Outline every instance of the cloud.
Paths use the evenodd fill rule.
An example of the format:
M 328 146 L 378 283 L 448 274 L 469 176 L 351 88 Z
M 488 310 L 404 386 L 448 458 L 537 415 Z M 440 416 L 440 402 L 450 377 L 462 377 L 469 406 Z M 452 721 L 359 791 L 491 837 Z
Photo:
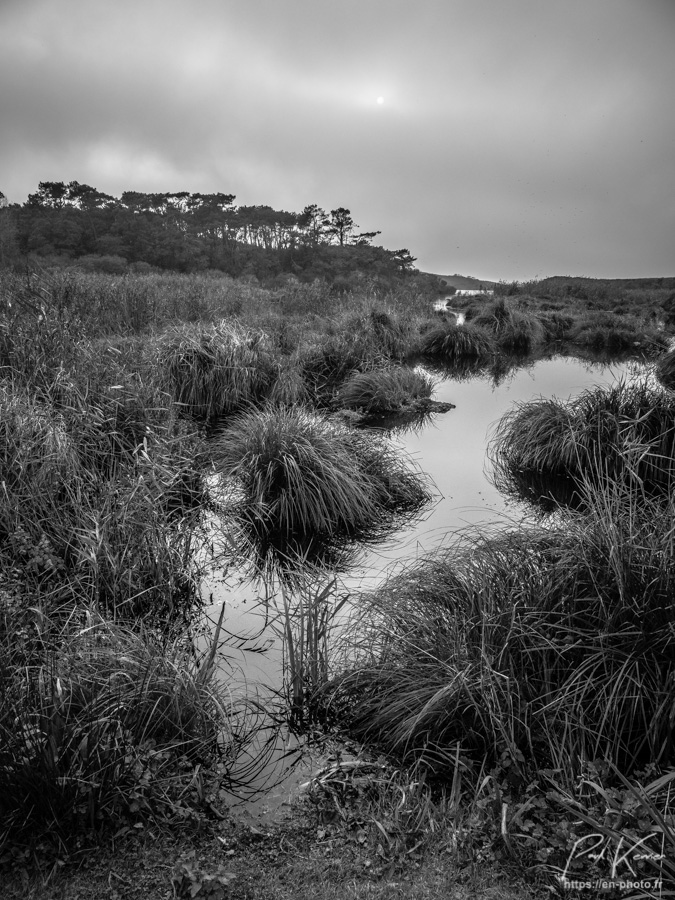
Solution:
M 0 7 L 0 102 L 2 191 L 19 203 L 42 180 L 80 180 L 117 195 L 126 189 L 217 190 L 234 193 L 241 203 L 264 203 L 296 211 L 312 201 L 329 209 L 347 205 L 362 228 L 381 231 L 386 246 L 408 246 L 426 269 L 511 277 L 589 266 L 586 273 L 627 274 L 625 266 L 650 267 L 653 275 L 673 270 L 663 234 L 672 223 L 674 117 L 670 97 L 675 71 L 672 49 L 675 17 L 669 1 L 569 0 L 564 4 L 543 4 L 538 0 L 422 0 L 413 7 L 401 0 L 343 0 L 339 5 L 315 0 L 192 0 L 115 0 L 21 0 Z

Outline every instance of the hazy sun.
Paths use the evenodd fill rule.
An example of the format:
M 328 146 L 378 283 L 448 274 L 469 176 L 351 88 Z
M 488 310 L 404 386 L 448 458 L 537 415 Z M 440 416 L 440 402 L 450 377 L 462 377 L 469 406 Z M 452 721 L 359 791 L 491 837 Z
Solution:
M 377 98 L 377 104 L 380 105 L 384 104 L 384 97 L 380 96 L 378 97 Z

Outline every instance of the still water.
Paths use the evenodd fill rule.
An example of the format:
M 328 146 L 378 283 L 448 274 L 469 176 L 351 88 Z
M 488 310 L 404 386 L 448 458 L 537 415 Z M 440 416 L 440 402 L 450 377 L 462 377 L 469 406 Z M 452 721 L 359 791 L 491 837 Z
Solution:
M 456 408 L 435 416 L 421 428 L 391 434 L 392 446 L 408 454 L 434 485 L 435 501 L 418 520 L 392 535 L 384 545 L 364 551 L 349 571 L 340 577 L 340 589 L 351 594 L 377 586 L 388 574 L 443 546 L 459 530 L 519 522 L 528 514 L 522 506 L 504 498 L 489 482 L 485 452 L 495 426 L 513 405 L 541 397 L 565 400 L 592 386 L 610 384 L 638 373 L 641 367 L 634 363 L 599 364 L 567 357 L 541 360 L 511 373 L 498 384 L 486 377 L 467 380 L 440 379 L 433 399 L 453 403 Z M 281 687 L 283 639 L 279 623 L 274 621 L 274 597 L 266 596 L 263 588 L 235 573 L 216 572 L 203 585 L 210 618 L 216 621 L 225 602 L 225 640 L 221 649 L 223 676 L 233 692 L 249 696 L 257 691 L 263 703 L 271 703 L 274 691 Z M 279 807 L 298 782 L 307 778 L 307 771 L 299 771 L 292 780 L 286 779 L 246 808 L 257 817 Z M 276 780 L 273 765 L 258 780 L 261 787 Z M 284 751 L 280 744 L 276 758 Z

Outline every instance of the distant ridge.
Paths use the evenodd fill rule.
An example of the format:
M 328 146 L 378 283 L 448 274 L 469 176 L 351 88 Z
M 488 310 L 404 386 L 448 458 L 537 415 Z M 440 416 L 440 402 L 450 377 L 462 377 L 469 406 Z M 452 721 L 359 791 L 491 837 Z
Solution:
M 537 281 L 539 286 L 558 287 L 568 285 L 599 285 L 629 288 L 650 289 L 675 289 L 675 277 L 612 278 L 595 278 L 580 276 L 551 276 Z
M 424 274 L 439 279 L 442 283 L 441 291 L 449 288 L 453 288 L 457 290 L 490 290 L 496 287 L 497 283 L 483 279 L 478 279 L 471 276 L 463 276 L 458 274 L 450 275 L 441 275 L 433 273 L 425 273 Z

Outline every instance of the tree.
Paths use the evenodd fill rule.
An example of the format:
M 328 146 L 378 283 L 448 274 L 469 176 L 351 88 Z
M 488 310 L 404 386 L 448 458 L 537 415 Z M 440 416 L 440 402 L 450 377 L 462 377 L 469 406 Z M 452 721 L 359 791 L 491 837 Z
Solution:
M 357 226 L 355 224 L 351 216 L 350 210 L 342 207 L 331 211 L 329 219 L 326 226 L 326 231 L 330 236 L 336 240 L 340 247 L 344 247 L 345 243 L 349 243 L 349 239 Z
M 328 221 L 328 217 L 325 211 L 316 204 L 312 204 L 305 207 L 299 217 L 298 222 L 298 226 L 304 234 L 305 243 L 312 247 L 316 247 L 322 243 L 325 234 Z
M 65 205 L 68 195 L 68 186 L 63 182 L 40 182 L 36 193 L 28 195 L 27 206 L 34 207 L 53 208 L 60 209 Z
M 412 256 L 407 247 L 393 252 L 393 259 L 402 274 L 410 274 L 414 272 L 414 263 L 417 259 Z

